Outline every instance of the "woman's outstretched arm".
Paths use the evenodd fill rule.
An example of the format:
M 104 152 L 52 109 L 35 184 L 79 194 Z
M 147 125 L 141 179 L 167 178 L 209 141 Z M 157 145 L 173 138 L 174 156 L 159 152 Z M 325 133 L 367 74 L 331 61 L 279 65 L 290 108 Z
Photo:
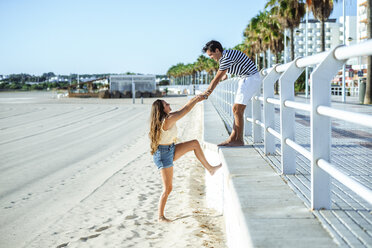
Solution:
M 201 95 L 197 95 L 191 99 L 180 109 L 176 111 L 170 113 L 164 124 L 164 130 L 166 130 L 174 125 L 175 123 L 189 112 L 191 111 L 191 110 L 195 105 L 197 103 L 206 99 Z

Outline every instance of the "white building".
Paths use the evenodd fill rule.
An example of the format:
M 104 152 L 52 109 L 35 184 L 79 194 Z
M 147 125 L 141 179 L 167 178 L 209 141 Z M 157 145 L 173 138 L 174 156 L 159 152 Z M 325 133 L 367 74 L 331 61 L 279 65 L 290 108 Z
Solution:
M 358 0 L 357 3 L 357 19 L 358 23 L 357 28 L 357 33 L 358 41 L 362 41 L 366 39 L 367 39 L 367 0 Z
M 307 41 L 307 46 L 308 56 L 321 52 L 321 23 L 317 20 L 311 19 L 308 20 Z M 336 21 L 338 19 L 329 19 L 325 24 L 325 49 L 326 51 L 339 45 L 343 43 L 340 39 L 342 36 L 342 24 Z M 306 57 L 306 21 L 304 20 L 300 23 L 299 27 L 294 30 L 294 37 L 295 57 Z M 290 41 L 288 39 L 287 42 L 286 52 L 283 52 L 283 57 L 285 53 L 287 62 L 291 61 Z M 272 56 L 271 65 L 275 63 L 275 58 L 276 57 Z M 287 37 L 291 37 L 288 29 L 287 31 Z M 350 18 L 352 23 L 353 18 Z
M 335 19 L 329 19 L 325 24 L 325 49 L 326 51 L 344 43 L 343 28 L 343 17 L 342 15 L 337 23 Z M 308 39 L 308 56 L 321 52 L 321 23 L 316 20 L 308 20 L 308 31 L 307 35 Z M 306 29 L 306 23 L 304 20 L 296 30 L 295 41 L 295 57 L 306 57 L 306 42 L 305 37 Z M 354 44 L 358 41 L 357 32 L 357 16 L 346 16 L 345 29 L 345 37 L 346 39 L 345 44 L 348 45 Z M 358 58 L 354 58 L 347 61 L 347 64 L 354 66 L 352 67 L 358 66 L 359 63 Z M 288 56 L 290 56 L 290 51 L 288 47 Z
M 306 36 L 307 34 L 307 46 L 308 56 L 321 52 L 321 23 L 317 20 L 308 20 L 308 29 L 306 34 L 306 21 L 301 22 L 298 28 L 296 29 L 294 37 L 295 47 L 295 57 L 300 57 L 298 56 L 306 57 Z M 329 19 L 325 24 L 325 49 L 326 51 L 339 45 L 343 43 L 340 39 L 340 29 L 342 26 L 340 23 L 336 22 L 336 19 Z M 288 55 L 290 55 L 290 51 L 288 49 Z
M 134 84 L 135 88 L 136 91 L 145 92 L 151 92 L 156 90 L 156 88 L 155 75 L 122 75 L 118 74 L 120 75 L 111 75 L 109 80 L 110 86 L 110 91 L 118 91 L 123 92 L 128 91 L 132 91 L 132 84 Z
M 66 78 L 62 78 L 58 75 L 53 77 L 52 77 L 48 79 L 48 82 L 67 82 L 70 81 Z
M 346 16 L 345 20 L 345 45 L 349 45 L 356 44 L 357 42 L 357 17 L 355 16 Z M 343 26 L 343 17 L 342 15 L 339 19 L 339 23 L 341 24 L 340 31 L 340 41 L 342 45 L 344 43 Z M 358 58 L 352 58 L 347 61 L 346 64 L 351 65 L 356 68 L 359 64 Z
M 345 37 L 346 39 L 345 44 L 347 45 L 351 45 L 357 43 L 357 38 L 358 40 L 357 33 L 357 17 L 355 16 L 346 16 L 345 21 L 346 19 L 345 26 Z M 339 19 L 339 23 L 341 24 L 340 29 L 340 40 L 343 44 L 343 17 L 342 15 Z
M 357 3 L 357 38 L 358 42 L 362 42 L 366 40 L 367 38 L 367 0 L 358 0 Z M 361 66 L 362 67 L 358 69 L 367 69 L 367 57 L 360 57 L 359 60 Z

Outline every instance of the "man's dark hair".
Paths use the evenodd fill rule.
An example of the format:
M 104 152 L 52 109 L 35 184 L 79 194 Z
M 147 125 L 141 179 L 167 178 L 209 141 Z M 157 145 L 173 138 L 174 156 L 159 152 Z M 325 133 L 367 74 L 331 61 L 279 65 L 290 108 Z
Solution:
M 202 50 L 204 54 L 205 52 L 206 54 L 207 50 L 208 50 L 212 52 L 215 52 L 217 48 L 218 48 L 220 52 L 223 52 L 223 48 L 220 42 L 213 40 L 212 40 L 207 43 L 206 44 L 203 48 Z

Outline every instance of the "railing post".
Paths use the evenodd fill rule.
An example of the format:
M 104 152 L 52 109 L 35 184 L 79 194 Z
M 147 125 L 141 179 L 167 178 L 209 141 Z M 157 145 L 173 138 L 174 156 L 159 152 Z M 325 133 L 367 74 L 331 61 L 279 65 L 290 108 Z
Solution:
M 225 111 L 228 116 L 229 116 L 229 112 L 228 97 L 228 83 L 229 85 L 228 81 L 225 85 L 224 92 L 225 107 Z
M 260 143 L 262 140 L 261 130 L 261 126 L 257 124 L 256 125 L 256 120 L 261 120 L 261 104 L 260 100 L 257 99 L 256 101 L 255 97 L 258 95 L 254 95 L 252 98 L 251 103 L 252 101 L 252 118 L 253 124 L 252 122 L 253 128 L 253 143 Z
M 223 89 L 222 93 L 223 99 L 223 109 L 227 115 L 228 112 L 227 105 L 227 94 L 226 96 L 227 85 L 228 83 L 227 82 L 223 84 Z
M 248 121 L 247 122 L 247 118 L 252 118 L 252 100 L 247 103 L 244 113 L 244 128 L 245 136 L 252 136 L 252 123 Z
M 325 59 L 317 66 L 310 76 L 311 84 L 311 111 L 310 115 L 311 123 L 311 201 L 311 209 L 331 209 L 330 186 L 330 177 L 328 173 L 324 171 L 317 165 L 317 161 L 322 158 L 330 163 L 331 139 L 331 125 L 330 118 L 326 116 L 322 116 L 317 113 L 317 107 L 321 105 L 324 106 L 331 106 L 331 80 L 345 62 L 345 60 L 339 60 L 335 59 L 334 54 L 335 49 L 332 49 Z
M 231 106 L 232 98 L 232 94 L 231 96 L 232 88 L 232 84 L 229 80 L 228 87 L 228 98 L 229 110 L 229 114 L 230 118 L 234 119 L 233 118 L 232 105 Z
M 235 97 L 235 85 L 236 85 L 234 80 L 232 80 L 231 85 L 231 93 L 230 91 L 231 97 L 231 113 L 234 118 L 233 108 Z
M 231 83 L 227 82 L 226 87 L 226 92 L 225 90 L 226 94 L 226 110 L 228 111 L 226 111 L 229 117 L 231 117 L 230 112 L 231 109 L 229 103 L 229 90 L 230 84 Z
M 288 108 L 283 105 L 286 100 L 290 100 L 294 101 L 294 84 L 297 79 L 305 68 L 298 68 L 296 64 L 298 58 L 291 62 L 291 63 L 287 70 L 283 72 L 279 79 L 280 89 L 280 118 L 281 140 L 281 155 L 282 174 L 295 174 L 296 170 L 296 152 L 289 146 L 285 142 L 287 138 L 288 138 L 294 141 L 295 139 L 295 113 L 294 109 Z
M 271 128 L 275 129 L 275 106 L 267 102 L 267 98 L 274 98 L 274 84 L 278 79 L 280 75 L 276 70 L 276 66 L 274 66 L 272 70 L 264 77 L 262 74 L 263 71 L 260 72 L 263 78 L 263 96 L 264 100 L 263 105 L 263 112 L 264 112 L 263 116 L 265 128 L 264 131 L 264 151 L 266 155 L 275 154 L 275 137 L 268 132 L 267 128 L 271 127 Z

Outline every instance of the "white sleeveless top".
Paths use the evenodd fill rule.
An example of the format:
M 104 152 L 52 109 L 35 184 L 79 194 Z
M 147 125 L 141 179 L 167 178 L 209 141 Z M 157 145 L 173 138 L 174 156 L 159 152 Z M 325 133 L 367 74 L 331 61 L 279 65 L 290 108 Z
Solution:
M 166 145 L 168 144 L 175 143 L 177 139 L 177 127 L 175 123 L 170 129 L 166 130 L 163 129 L 164 121 L 163 122 L 161 128 L 161 132 L 160 136 L 159 145 Z

